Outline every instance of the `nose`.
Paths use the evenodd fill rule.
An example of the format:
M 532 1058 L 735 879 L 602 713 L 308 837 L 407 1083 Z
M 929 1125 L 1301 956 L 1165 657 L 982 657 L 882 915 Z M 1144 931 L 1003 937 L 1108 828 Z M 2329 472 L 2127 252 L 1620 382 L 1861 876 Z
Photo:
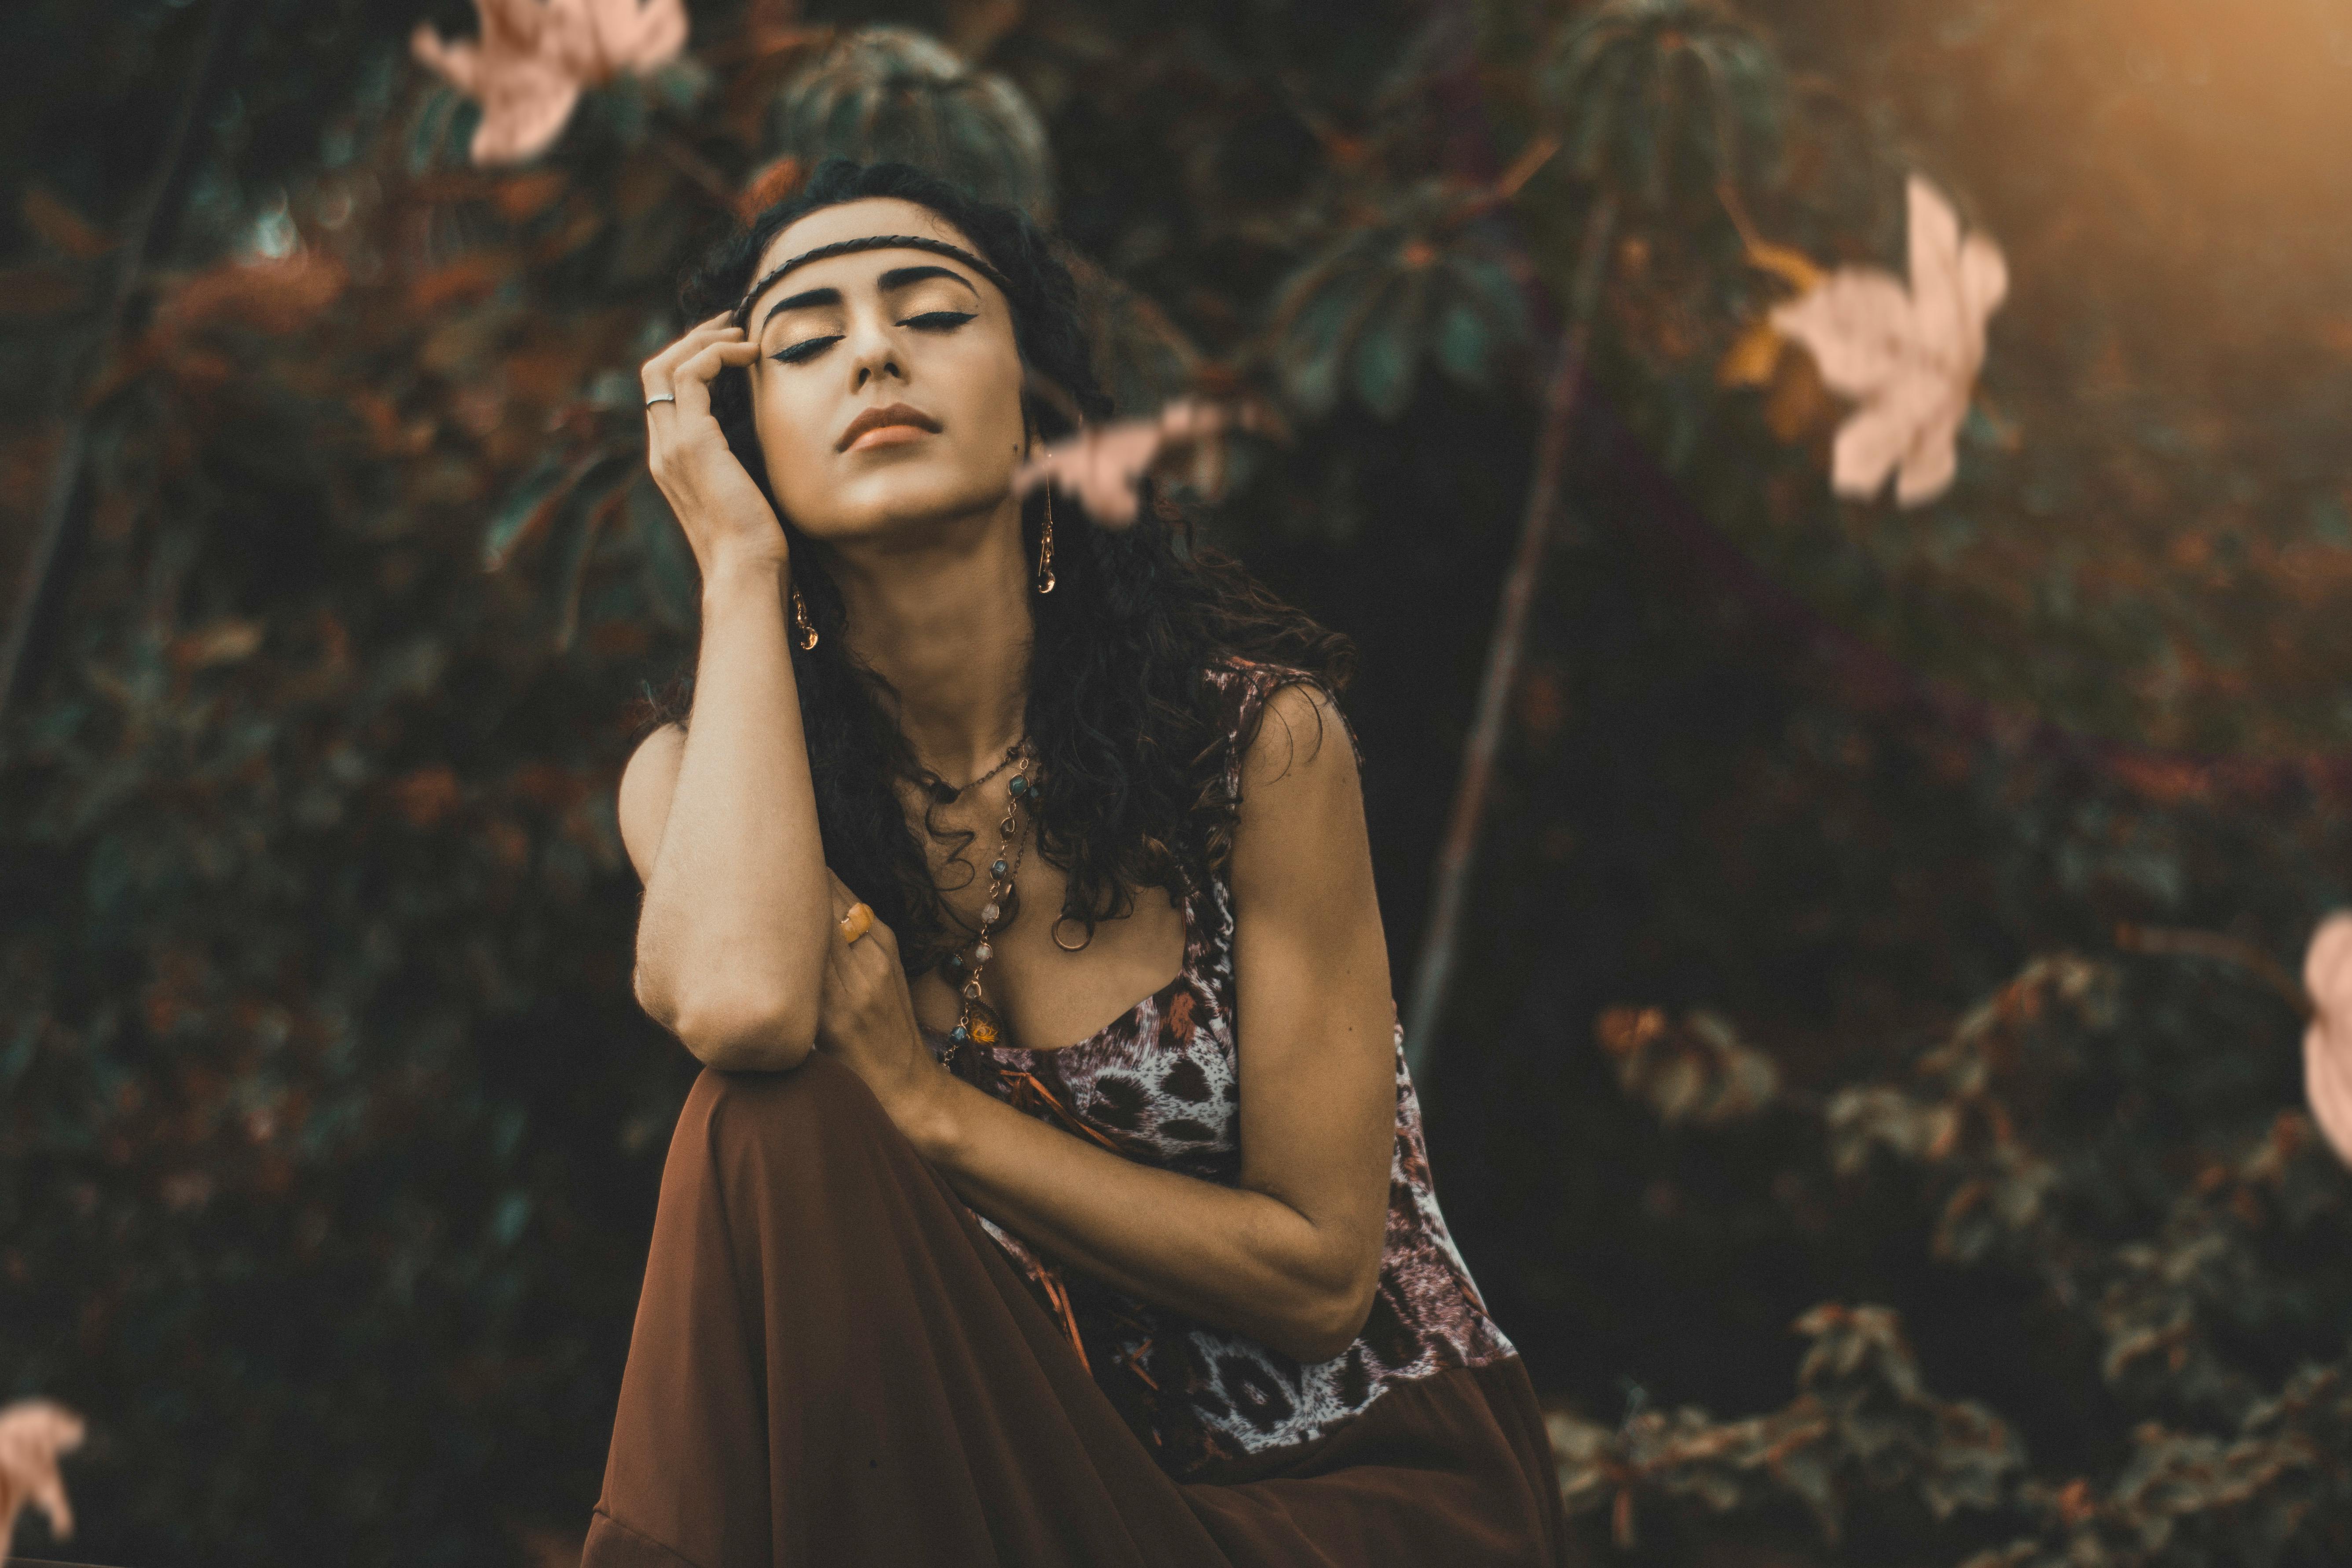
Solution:
M 850 329 L 846 344 L 853 375 L 853 390 L 862 390 L 877 377 L 894 379 L 902 383 L 907 380 L 896 338 L 876 312 L 859 311 Z

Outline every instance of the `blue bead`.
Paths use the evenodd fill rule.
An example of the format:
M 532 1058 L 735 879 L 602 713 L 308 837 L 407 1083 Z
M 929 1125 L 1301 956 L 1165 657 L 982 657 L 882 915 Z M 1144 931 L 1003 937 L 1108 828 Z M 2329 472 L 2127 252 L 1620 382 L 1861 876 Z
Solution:
M 1009 793 L 1016 798 L 1027 792 L 1029 786 L 1024 775 L 1016 773 L 1011 779 L 1008 785 Z
M 992 876 L 1000 879 L 1004 878 L 1010 873 L 1007 862 L 1000 858 L 992 863 L 991 872 Z
M 960 1024 L 952 1030 L 950 1038 L 959 1044 L 968 1042 L 971 1037 L 966 1026 Z

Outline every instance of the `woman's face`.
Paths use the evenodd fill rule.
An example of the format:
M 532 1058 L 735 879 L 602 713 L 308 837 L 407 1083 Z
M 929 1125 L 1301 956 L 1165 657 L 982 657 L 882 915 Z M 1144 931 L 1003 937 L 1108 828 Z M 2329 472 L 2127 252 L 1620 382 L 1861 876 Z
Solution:
M 811 537 L 832 541 L 885 533 L 902 524 L 983 512 L 1004 499 L 1025 445 L 1021 400 L 1023 378 L 1008 301 L 993 284 L 952 258 L 914 248 L 877 248 L 831 257 L 794 269 L 766 287 L 746 318 L 748 338 L 761 350 L 749 370 L 754 423 L 772 492 L 793 522 Z M 774 235 L 752 275 L 757 278 L 786 258 L 841 240 L 899 234 L 933 237 L 978 254 L 970 238 L 928 207 L 896 198 L 868 198 L 818 209 Z

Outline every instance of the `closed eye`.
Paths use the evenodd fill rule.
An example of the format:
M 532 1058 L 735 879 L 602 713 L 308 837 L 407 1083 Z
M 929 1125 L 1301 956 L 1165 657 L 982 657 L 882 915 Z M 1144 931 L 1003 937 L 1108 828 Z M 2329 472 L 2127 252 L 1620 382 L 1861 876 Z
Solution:
M 950 331 L 974 318 L 975 312 L 940 310 L 921 313 L 903 320 L 897 324 L 930 331 Z M 814 358 L 845 334 L 831 334 L 803 341 L 777 352 L 770 356 L 773 360 L 788 363 L 801 363 Z
M 789 346 L 769 356 L 773 360 L 788 363 L 796 363 L 814 357 L 834 342 L 839 341 L 844 334 L 833 334 L 811 339 Z

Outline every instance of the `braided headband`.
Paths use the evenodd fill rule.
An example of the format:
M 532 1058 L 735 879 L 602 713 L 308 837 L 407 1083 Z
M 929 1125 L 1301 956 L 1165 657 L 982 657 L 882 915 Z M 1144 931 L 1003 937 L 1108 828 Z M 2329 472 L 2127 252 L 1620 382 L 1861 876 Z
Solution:
M 929 237 L 895 235 L 867 237 L 826 244 L 784 260 L 752 285 L 733 312 L 734 325 L 746 329 L 751 308 L 772 283 L 799 267 L 838 255 L 882 248 L 910 248 L 932 252 L 964 263 L 997 287 L 1010 301 L 1014 293 L 1010 283 L 999 270 L 986 261 L 958 246 Z

